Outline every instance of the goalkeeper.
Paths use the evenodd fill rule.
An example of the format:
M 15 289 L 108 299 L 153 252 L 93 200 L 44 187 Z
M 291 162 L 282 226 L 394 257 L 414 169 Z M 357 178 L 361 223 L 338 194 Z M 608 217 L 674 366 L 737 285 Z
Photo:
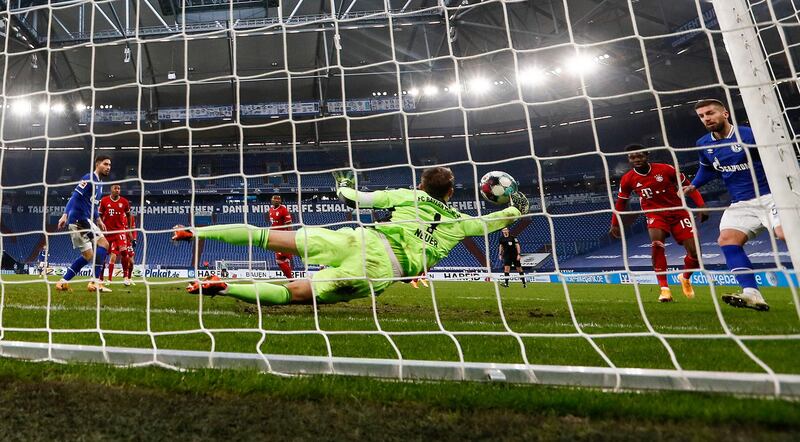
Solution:
M 449 168 L 434 167 L 424 171 L 418 190 L 402 189 L 371 192 L 361 192 L 354 189 L 352 175 L 337 174 L 337 194 L 349 207 L 389 209 L 392 216 L 388 222 L 365 228 L 344 228 L 335 231 L 317 227 L 304 227 L 295 231 L 273 230 L 242 224 L 220 225 L 190 229 L 176 225 L 173 241 L 189 241 L 195 238 L 219 240 L 236 245 L 256 245 L 269 250 L 300 256 L 306 263 L 326 266 L 308 279 L 299 279 L 284 285 L 268 283 L 242 284 L 228 284 L 214 276 L 189 284 L 187 291 L 194 294 L 230 296 L 247 302 L 272 305 L 311 303 L 314 295 L 318 303 L 337 303 L 379 294 L 399 279 L 416 277 L 432 267 L 449 253 L 462 239 L 500 230 L 528 211 L 529 201 L 521 192 L 514 193 L 509 208 L 487 215 L 482 219 L 468 217 L 447 205 L 454 192 L 454 176 Z

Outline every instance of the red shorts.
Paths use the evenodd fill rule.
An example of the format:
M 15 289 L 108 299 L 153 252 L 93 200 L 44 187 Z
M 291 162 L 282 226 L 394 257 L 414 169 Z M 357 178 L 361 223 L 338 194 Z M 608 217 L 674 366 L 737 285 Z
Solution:
M 692 224 L 692 216 L 685 210 L 672 210 L 670 211 L 664 211 L 648 213 L 646 215 L 648 229 L 659 229 L 672 235 L 676 242 L 681 243 L 686 240 L 692 238 L 695 234 Z
M 279 262 L 288 261 L 291 263 L 293 255 L 279 252 L 275 252 L 276 261 Z
M 130 245 L 127 238 L 127 235 L 123 233 L 117 233 L 115 234 L 104 235 L 110 244 L 109 253 L 116 255 L 127 254 L 130 248 Z

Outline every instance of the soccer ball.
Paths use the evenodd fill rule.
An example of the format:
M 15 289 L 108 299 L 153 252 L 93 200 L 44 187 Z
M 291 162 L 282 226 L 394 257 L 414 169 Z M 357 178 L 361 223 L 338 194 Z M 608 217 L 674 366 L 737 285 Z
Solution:
M 510 199 L 510 195 L 518 191 L 518 183 L 512 176 L 504 172 L 498 171 L 492 171 L 487 173 L 481 178 L 480 185 L 480 193 L 483 198 L 489 202 L 498 205 L 507 204 Z

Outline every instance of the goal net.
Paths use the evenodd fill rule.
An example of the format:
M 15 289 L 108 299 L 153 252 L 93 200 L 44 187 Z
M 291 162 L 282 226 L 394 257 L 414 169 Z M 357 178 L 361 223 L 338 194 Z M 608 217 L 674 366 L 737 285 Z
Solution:
M 217 272 L 221 272 L 223 270 L 227 271 L 250 270 L 260 270 L 264 271 L 267 270 L 267 261 L 215 261 L 215 268 Z
M 87 361 L 172 367 L 254 367 L 277 374 L 326 373 L 410 379 L 484 380 L 631 389 L 679 389 L 787 396 L 800 396 L 800 307 L 795 269 L 800 261 L 800 204 L 798 165 L 800 2 L 793 0 L 528 0 L 165 1 L 147 0 L 25 0 L 2 3 L 1 192 L 0 356 L 51 361 Z M 456 176 L 449 206 L 478 221 L 501 208 L 482 200 L 477 184 L 487 171 L 511 173 L 531 202 L 530 212 L 509 226 L 522 255 L 503 260 L 500 231 L 467 238 L 421 277 L 397 273 L 386 291 L 338 305 L 272 306 L 181 293 L 188 284 L 225 268 L 238 283 L 286 282 L 274 253 L 261 247 L 269 233 L 254 235 L 246 246 L 205 239 L 172 245 L 173 226 L 271 225 L 270 207 L 286 206 L 299 239 L 308 226 L 338 229 L 392 225 L 393 210 L 348 207 L 337 199 L 333 172 L 352 171 L 359 190 L 416 189 L 425 168 L 448 166 Z M 59 227 L 59 219 L 99 155 L 111 156 L 111 174 L 103 180 L 103 195 L 118 183 L 136 218 L 135 285 L 100 294 L 84 288 L 94 270 L 87 264 L 71 282 L 72 293 L 57 292 L 56 285 L 78 258 L 74 233 Z M 636 195 L 625 210 L 615 208 L 621 177 L 632 168 L 625 148 L 634 143 L 648 149 L 650 163 L 665 163 L 693 180 L 704 166 L 714 178 L 699 189 L 708 207 L 701 212 L 677 182 L 682 208 L 692 213 L 659 231 L 684 223 L 695 235 L 680 246 L 672 236 L 653 237 Z M 728 109 L 732 141 L 718 148 L 697 142 L 715 128 L 704 125 L 693 107 L 702 99 L 716 99 Z M 742 275 L 753 275 L 771 310 L 736 309 L 721 301 L 724 294 L 737 293 Z M 663 242 L 673 303 L 662 302 L 651 255 L 654 241 Z M 747 215 L 729 210 L 742 191 L 719 178 L 746 170 L 751 179 L 735 184 L 772 198 L 745 201 Z M 688 242 L 698 251 L 699 264 L 690 273 L 695 299 L 684 298 L 680 281 Z M 324 268 L 306 265 L 303 255 L 285 258 L 296 281 L 307 281 Z M 371 251 L 355 243 L 325 245 L 332 253 L 364 256 Z M 730 249 L 719 245 L 744 242 L 745 265 L 728 265 Z M 717 148 L 746 157 L 743 163 L 728 164 L 714 156 Z M 608 237 L 613 217 L 621 221 L 621 239 Z M 722 242 L 720 225 L 734 231 Z

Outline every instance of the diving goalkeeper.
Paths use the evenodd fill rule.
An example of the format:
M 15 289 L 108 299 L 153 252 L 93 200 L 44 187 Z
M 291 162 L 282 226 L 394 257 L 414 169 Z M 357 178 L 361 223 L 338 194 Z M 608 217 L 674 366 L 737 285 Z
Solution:
M 299 279 L 283 285 L 269 283 L 229 284 L 214 276 L 189 284 L 187 291 L 194 294 L 230 296 L 253 304 L 272 305 L 311 303 L 314 295 L 318 303 L 338 303 L 379 294 L 399 279 L 416 277 L 429 269 L 446 256 L 462 239 L 500 230 L 528 212 L 529 200 L 520 192 L 514 193 L 509 208 L 487 215 L 483 219 L 468 217 L 446 204 L 454 192 L 454 175 L 448 167 L 435 167 L 424 170 L 418 190 L 404 189 L 370 192 L 355 191 L 352 176 L 337 174 L 337 195 L 350 207 L 385 209 L 391 210 L 391 221 L 370 227 L 344 228 L 335 231 L 318 227 L 304 227 L 294 231 L 274 230 L 242 224 L 219 225 L 188 229 L 183 226 L 175 226 L 173 241 L 190 241 L 196 238 L 219 240 L 236 245 L 256 245 L 265 249 L 298 256 L 307 263 L 326 266 L 308 279 Z

